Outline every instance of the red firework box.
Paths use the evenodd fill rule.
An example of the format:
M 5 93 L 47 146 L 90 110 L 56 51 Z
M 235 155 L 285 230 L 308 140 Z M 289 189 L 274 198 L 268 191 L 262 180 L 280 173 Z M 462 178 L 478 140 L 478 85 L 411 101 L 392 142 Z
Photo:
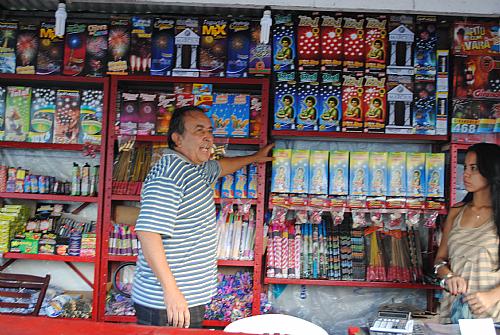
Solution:
M 129 67 L 130 65 L 129 72 L 132 74 L 150 74 L 151 56 L 151 50 L 152 24 L 152 19 L 134 16 L 131 20 L 131 40 L 130 44 Z
M 111 21 L 108 38 L 108 53 L 107 74 L 113 74 L 124 75 L 128 74 L 129 68 L 128 60 L 130 48 L 130 25 L 129 20 L 123 19 L 116 19 Z
M 365 36 L 365 68 L 367 72 L 378 71 L 382 71 L 386 68 L 387 50 L 387 16 L 380 16 L 376 17 L 366 17 Z
M 64 50 L 63 75 L 76 76 L 81 75 L 84 69 L 86 53 L 86 24 L 76 24 L 68 24 L 66 28 L 66 37 Z
M 496 56 L 500 55 L 500 49 L 498 41 L 498 20 L 495 22 L 476 22 L 472 21 L 464 22 L 457 22 L 454 24 L 453 43 L 452 52 L 456 55 L 484 55 Z
M 56 104 L 53 143 L 74 144 L 78 143 L 80 112 L 80 90 L 58 90 L 56 94 Z
M 226 54 L 228 34 L 227 20 L 211 20 L 207 19 L 203 21 L 202 28 L 202 35 L 200 45 L 200 57 L 199 61 L 200 75 L 202 77 L 225 77 Z
M 16 50 L 16 74 L 35 74 L 36 57 L 38 52 L 39 43 L 38 28 L 36 25 L 28 24 L 20 24 L 17 37 Z
M 364 35 L 365 33 L 364 26 L 365 18 L 361 15 L 353 17 L 343 17 L 343 46 L 344 44 L 343 63 L 344 71 L 356 71 L 363 70 L 365 59 L 365 53 L 364 51 L 365 47 Z
M 106 69 L 106 58 L 108 47 L 108 24 L 91 24 L 87 26 L 87 42 L 84 72 L 86 76 L 95 77 L 101 77 L 105 75 Z
M 363 82 L 364 78 L 361 73 L 352 73 L 348 74 L 344 74 L 343 78 L 342 95 L 342 131 L 348 131 L 361 132 L 363 129 L 363 106 L 362 102 L 363 94 Z
M 121 95 L 121 107 L 119 119 L 120 121 L 119 125 L 120 135 L 136 135 L 139 119 L 139 93 L 133 92 L 123 92 Z
M 195 99 L 195 95 L 190 93 L 179 93 L 181 94 L 176 94 L 176 108 L 179 108 L 187 106 L 193 106 L 194 104 Z
M 250 98 L 250 130 L 249 130 L 251 138 L 259 138 L 261 134 L 262 124 L 262 116 L 261 118 L 262 110 L 262 97 L 259 95 L 251 95 Z
M 486 55 L 481 56 L 477 55 L 470 55 L 466 56 L 458 56 L 454 57 L 454 84 L 455 96 L 459 98 L 495 99 L 500 99 L 500 85 L 497 80 L 500 76 L 500 57 L 493 57 Z
M 365 76 L 365 80 L 363 94 L 364 125 L 364 132 L 379 132 L 383 133 L 385 128 L 386 114 L 386 77 Z
M 64 42 L 61 37 L 56 36 L 54 23 L 41 22 L 39 30 L 39 40 L 40 44 L 38 50 L 36 72 L 36 74 L 43 75 L 56 75 L 61 73 L 63 62 L 63 56 Z
M 306 16 L 300 15 L 297 30 L 297 40 L 298 64 L 299 70 L 318 70 L 320 65 L 321 52 L 320 51 L 320 29 L 319 24 L 320 20 L 320 16 Z
M 334 16 L 329 16 L 323 15 L 321 18 L 321 26 L 320 30 L 321 42 L 321 70 L 329 70 L 340 69 L 342 65 L 343 55 L 343 44 L 342 21 L 341 13 Z

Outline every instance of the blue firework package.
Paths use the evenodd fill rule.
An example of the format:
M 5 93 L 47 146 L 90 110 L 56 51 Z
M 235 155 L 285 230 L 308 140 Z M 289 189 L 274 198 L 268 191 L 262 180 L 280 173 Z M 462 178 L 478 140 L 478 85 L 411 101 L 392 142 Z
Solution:
M 175 21 L 172 19 L 158 19 L 154 20 L 151 50 L 151 75 L 166 76 L 170 75 L 174 64 L 174 48 L 175 34 L 174 36 L 175 28 Z
M 250 47 L 250 21 L 234 20 L 229 25 L 228 51 L 227 54 L 227 64 L 226 77 L 248 77 L 248 71 Z

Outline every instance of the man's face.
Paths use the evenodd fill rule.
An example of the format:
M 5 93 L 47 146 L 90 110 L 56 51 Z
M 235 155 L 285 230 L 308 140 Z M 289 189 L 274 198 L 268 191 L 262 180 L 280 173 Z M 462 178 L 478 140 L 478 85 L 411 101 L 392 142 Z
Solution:
M 184 132 L 182 135 L 175 133 L 173 138 L 176 145 L 175 150 L 179 152 L 189 159 L 194 164 L 201 164 L 209 160 L 211 153 L 211 149 L 213 145 L 212 125 L 210 120 L 204 113 L 197 111 L 193 111 L 186 114 L 184 120 Z
M 312 100 L 306 100 L 306 104 L 308 107 L 312 107 L 314 104 Z

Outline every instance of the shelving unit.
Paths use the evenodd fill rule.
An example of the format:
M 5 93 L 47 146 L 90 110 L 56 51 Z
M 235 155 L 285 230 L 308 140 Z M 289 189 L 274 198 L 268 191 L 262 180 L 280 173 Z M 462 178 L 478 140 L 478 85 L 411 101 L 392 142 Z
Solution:
M 352 142 L 362 143 L 362 142 L 397 143 L 427 144 L 431 146 L 434 152 L 439 151 L 442 145 L 450 140 L 447 135 L 394 134 L 353 132 L 329 132 L 307 131 L 283 130 L 272 130 L 271 135 L 274 140 L 303 141 L 329 141 Z M 439 286 L 429 284 L 415 283 L 363 281 L 351 280 L 353 281 L 337 280 L 303 279 L 275 278 L 264 277 L 264 284 L 305 285 L 320 286 L 343 287 L 384 288 L 412 289 L 427 290 L 427 301 L 428 307 L 432 310 L 434 305 L 433 296 L 434 290 L 441 290 Z M 447 209 L 443 209 L 439 211 L 439 215 L 447 215 Z M 428 242 L 430 248 L 432 241 L 432 232 L 430 232 Z M 270 201 L 267 208 L 271 210 L 275 205 Z M 352 208 L 344 207 L 345 213 L 350 213 Z M 399 209 L 383 209 L 381 211 L 391 211 Z M 293 204 L 290 209 L 294 208 Z
M 12 193 L 8 192 L 0 193 L 0 198 L 11 199 L 21 199 L 39 201 L 50 201 L 70 203 L 97 204 L 96 225 L 96 257 L 67 256 L 36 254 L 5 253 L 2 257 L 8 259 L 9 265 L 16 260 L 23 259 L 45 261 L 64 262 L 93 289 L 92 314 L 92 320 L 97 321 L 99 277 L 101 248 L 101 237 L 103 208 L 104 190 L 105 155 L 101 154 L 99 160 L 99 184 L 97 190 L 98 195 L 93 197 L 87 196 L 73 196 L 53 194 Z M 103 91 L 102 141 L 100 145 L 91 146 L 94 151 L 103 153 L 106 146 L 107 112 L 109 93 L 109 78 L 71 77 L 57 76 L 24 75 L 10 74 L 0 74 L 0 85 L 7 86 L 18 86 L 43 87 L 69 89 L 98 89 Z M 68 151 L 72 151 L 77 154 L 86 150 L 89 146 L 82 144 L 33 143 L 25 142 L 0 141 L 0 150 L 22 149 L 35 150 Z M 90 281 L 73 263 L 94 263 L 94 282 Z
M 114 262 L 132 262 L 136 261 L 136 256 L 120 256 L 108 254 L 109 234 L 114 201 L 140 201 L 140 195 L 133 195 L 113 194 L 112 183 L 112 177 L 114 154 L 114 146 L 118 136 L 115 132 L 115 127 L 118 92 L 121 88 L 141 90 L 146 90 L 152 88 L 156 91 L 173 92 L 173 85 L 177 83 L 204 83 L 213 84 L 215 90 L 233 92 L 250 92 L 259 94 L 262 98 L 261 129 L 259 138 L 222 138 L 216 137 L 214 140 L 216 144 L 227 144 L 232 146 L 257 149 L 267 144 L 267 124 L 269 93 L 269 80 L 265 78 L 195 78 L 172 77 L 136 76 L 112 76 L 110 87 L 110 110 L 108 122 L 106 157 L 106 169 L 103 225 L 101 245 L 102 252 L 101 259 L 99 298 L 99 320 L 118 322 L 135 322 L 135 316 L 105 315 L 106 299 L 106 286 L 110 280 L 109 275 Z M 215 199 L 216 204 L 237 204 L 241 203 L 250 204 L 256 208 L 256 236 L 253 261 L 229 260 L 218 260 L 218 266 L 229 267 L 242 267 L 251 268 L 254 276 L 252 314 L 260 314 L 260 300 L 262 268 L 263 246 L 262 241 L 265 199 L 262 197 L 258 199 Z M 265 195 L 265 165 L 261 163 L 258 167 L 258 195 Z M 147 136 L 132 136 L 131 138 L 138 142 L 161 142 L 166 143 L 166 136 L 149 135 Z M 206 320 L 204 326 L 220 327 L 225 326 L 229 322 Z

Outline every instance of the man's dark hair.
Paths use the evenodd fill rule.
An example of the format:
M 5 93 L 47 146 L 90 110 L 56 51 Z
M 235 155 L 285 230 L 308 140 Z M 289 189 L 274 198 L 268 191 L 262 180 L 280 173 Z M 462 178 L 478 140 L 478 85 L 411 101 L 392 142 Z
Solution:
M 185 107 L 178 108 L 174 111 L 169 125 L 169 129 L 167 134 L 168 146 L 170 149 L 174 149 L 176 146 L 173 140 L 172 135 L 177 132 L 179 135 L 183 135 L 185 128 L 185 116 L 191 112 L 199 112 L 204 113 L 204 111 L 200 108 L 192 106 L 183 106 Z

